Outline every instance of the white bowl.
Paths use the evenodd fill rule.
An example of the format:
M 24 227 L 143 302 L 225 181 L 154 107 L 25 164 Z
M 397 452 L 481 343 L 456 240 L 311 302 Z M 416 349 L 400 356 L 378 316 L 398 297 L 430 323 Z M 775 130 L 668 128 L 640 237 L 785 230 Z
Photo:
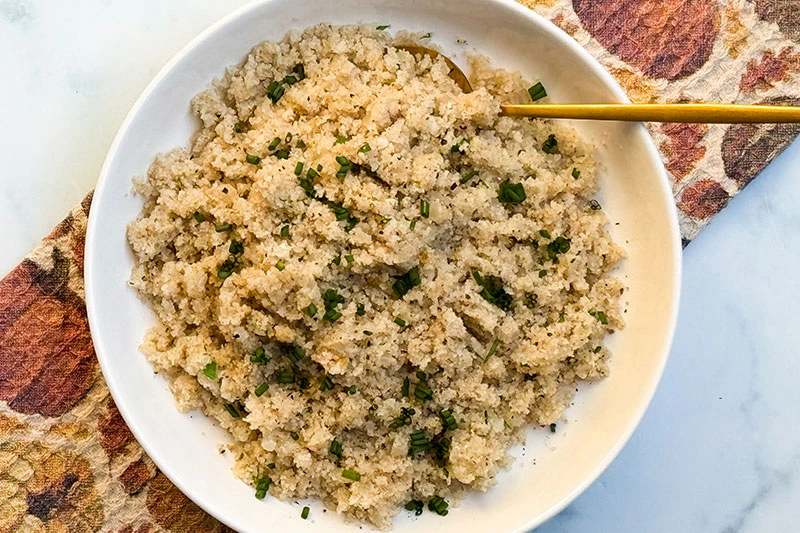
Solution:
M 265 39 L 278 40 L 291 28 L 299 29 L 319 22 L 391 24 L 391 31 L 402 29 L 429 32 L 449 56 L 462 63 L 466 52 L 481 51 L 496 65 L 520 70 L 531 80 L 542 80 L 555 102 L 627 102 L 626 96 L 609 74 L 569 37 L 547 21 L 510 0 L 305 0 L 275 0 L 250 3 L 209 28 L 173 58 L 148 86 L 126 118 L 109 151 L 94 196 L 87 236 L 86 259 L 86 300 L 94 345 L 107 383 L 123 417 L 150 457 L 183 492 L 212 515 L 241 533 L 279 530 L 354 531 L 358 527 L 313 502 L 310 520 L 300 519 L 300 505 L 271 498 L 256 500 L 252 489 L 231 475 L 231 454 L 219 455 L 218 446 L 227 436 L 201 414 L 185 415 L 177 412 L 165 380 L 155 374 L 138 347 L 154 316 L 126 284 L 133 261 L 125 236 L 126 225 L 138 215 L 143 201 L 130 193 L 132 176 L 144 174 L 156 153 L 187 144 L 197 124 L 189 109 L 189 100 L 229 66 L 243 59 L 252 46 Z M 614 239 L 626 247 L 629 255 L 617 272 L 625 281 L 626 328 L 612 336 L 608 344 L 613 352 L 610 377 L 594 385 L 583 385 L 556 434 L 532 429 L 526 447 L 513 450 L 518 459 L 489 492 L 469 496 L 445 518 L 427 512 L 417 519 L 403 510 L 395 522 L 395 531 L 522 531 L 534 527 L 561 510 L 601 474 L 629 438 L 651 399 L 666 361 L 676 319 L 680 279 L 680 242 L 673 199 L 660 157 L 641 124 L 575 122 L 581 134 L 598 144 L 597 157 L 602 166 L 600 202 L 609 216 Z

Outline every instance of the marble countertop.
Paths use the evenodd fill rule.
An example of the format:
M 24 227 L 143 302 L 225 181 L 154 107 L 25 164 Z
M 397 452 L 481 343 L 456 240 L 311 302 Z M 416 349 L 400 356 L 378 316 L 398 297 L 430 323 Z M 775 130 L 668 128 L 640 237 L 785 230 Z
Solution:
M 800 164 L 800 142 L 795 142 L 716 218 L 685 251 L 682 300 L 677 334 L 661 385 L 639 429 L 605 474 L 568 508 L 538 530 L 544 532 L 662 532 L 685 531 L 747 532 L 800 530 L 800 336 L 797 321 L 800 291 L 800 182 L 795 175 Z M 239 0 L 171 0 L 53 2 L 49 0 L 0 0 L 0 71 L 5 73 L 0 93 L 5 103 L 0 139 L 0 223 L 4 252 L 0 257 L 0 276 L 11 270 L 93 186 L 108 147 L 127 110 L 153 75 L 180 47 L 204 27 L 243 2 Z

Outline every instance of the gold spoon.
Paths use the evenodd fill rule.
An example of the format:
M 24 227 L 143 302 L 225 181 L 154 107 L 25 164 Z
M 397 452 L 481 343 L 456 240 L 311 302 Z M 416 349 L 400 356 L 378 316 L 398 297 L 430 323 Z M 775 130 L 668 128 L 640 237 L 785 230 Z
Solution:
M 607 120 L 643 122 L 727 123 L 800 123 L 800 107 L 794 106 L 696 103 L 686 104 L 501 104 L 501 113 L 508 116 L 546 118 Z M 398 47 L 415 55 L 427 55 L 433 58 L 442 57 L 450 70 L 449 75 L 465 93 L 472 92 L 472 87 L 467 77 L 460 68 L 447 57 L 437 51 L 426 47 L 413 45 L 402 45 Z

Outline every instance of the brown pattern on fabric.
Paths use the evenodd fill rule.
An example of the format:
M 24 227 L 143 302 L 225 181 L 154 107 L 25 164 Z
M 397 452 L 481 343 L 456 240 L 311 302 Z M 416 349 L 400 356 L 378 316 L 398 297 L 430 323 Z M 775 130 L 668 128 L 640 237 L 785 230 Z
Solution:
M 608 50 L 630 64 L 639 68 L 649 77 L 675 80 L 693 74 L 708 61 L 720 24 L 720 17 L 715 3 L 710 0 L 574 0 L 573 5 L 576 13 L 587 30 Z
M 134 439 L 110 397 L 97 364 L 89 334 L 83 299 L 83 260 L 86 223 L 92 199 L 91 193 L 60 223 L 34 252 L 0 282 L 0 532 L 37 531 L 144 533 L 223 532 L 231 531 L 200 510 L 159 472 Z M 800 98 L 800 47 L 792 40 L 800 40 L 800 0 L 575 0 L 574 5 L 568 0 L 520 0 L 567 31 L 608 69 L 635 102 L 727 101 L 796 103 Z M 770 162 L 800 131 L 797 125 L 736 125 L 654 124 L 649 127 L 672 178 L 684 245 L 688 241 Z
M 800 42 L 800 0 L 755 0 L 755 9 L 764 20 L 776 23 L 782 32 L 788 37 Z
M 773 87 L 778 82 L 785 81 L 792 72 L 797 72 L 800 65 L 800 53 L 792 48 L 786 48 L 777 55 L 771 51 L 767 51 L 761 58 L 752 60 L 748 62 L 746 71 L 740 82 L 740 90 L 749 93 L 767 90 Z
M 701 124 L 666 123 L 661 125 L 661 129 L 667 137 L 666 141 L 661 143 L 660 148 L 662 153 L 666 158 L 666 168 L 674 177 L 676 181 L 682 180 L 706 154 L 706 147 L 702 145 L 702 141 L 708 130 L 708 125 Z

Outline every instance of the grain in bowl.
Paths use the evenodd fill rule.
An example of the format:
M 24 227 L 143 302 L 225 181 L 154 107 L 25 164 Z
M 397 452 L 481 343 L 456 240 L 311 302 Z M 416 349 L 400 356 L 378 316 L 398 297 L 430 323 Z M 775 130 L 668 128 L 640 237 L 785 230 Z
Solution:
M 319 25 L 255 47 L 242 65 L 231 69 L 191 103 L 202 124 L 190 147 L 160 155 L 134 189 L 146 199 L 142 214 L 127 230 L 136 261 L 130 281 L 157 314 L 158 323 L 147 335 L 141 348 L 156 370 L 167 375 L 180 410 L 202 409 L 232 435 L 236 476 L 253 485 L 257 497 L 318 498 L 340 513 L 387 529 L 400 508 L 446 513 L 467 489 L 486 490 L 512 459 L 508 452 L 529 425 L 553 425 L 568 405 L 578 381 L 602 378 L 608 371 L 604 335 L 622 325 L 618 307 L 623 284 L 609 274 L 623 254 L 606 233 L 607 219 L 592 196 L 598 184 L 590 147 L 563 124 L 498 117 L 500 102 L 529 102 L 529 84 L 518 74 L 492 68 L 484 57 L 471 58 L 473 92 L 465 95 L 449 77 L 445 61 L 401 50 L 398 45 L 429 45 L 414 34 L 393 35 L 372 27 Z

